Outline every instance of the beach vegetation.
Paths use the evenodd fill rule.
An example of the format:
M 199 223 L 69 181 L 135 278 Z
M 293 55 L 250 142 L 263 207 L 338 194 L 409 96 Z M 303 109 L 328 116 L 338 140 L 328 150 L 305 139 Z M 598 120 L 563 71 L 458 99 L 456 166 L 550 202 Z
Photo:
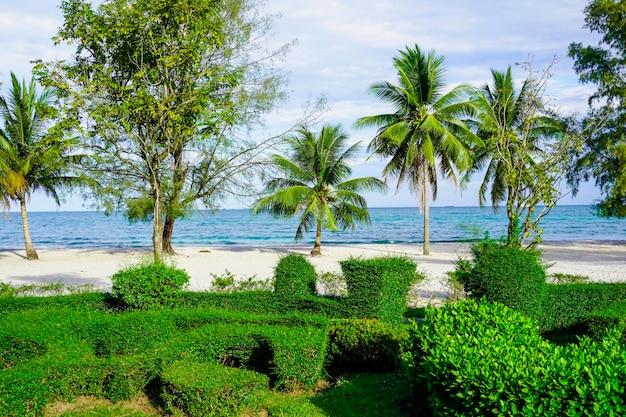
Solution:
M 529 76 L 518 90 L 515 86 L 510 66 L 504 71 L 492 70 L 492 83 L 482 86 L 473 103 L 479 109 L 478 116 L 471 123 L 485 143 L 485 147 L 477 148 L 474 156 L 473 167 L 468 176 L 477 171 L 485 172 L 479 190 L 479 203 L 482 208 L 488 202 L 496 212 L 500 204 L 504 203 L 508 221 L 506 243 L 511 246 L 534 248 L 541 240 L 540 220 L 547 215 L 561 197 L 560 184 L 564 179 L 571 149 L 578 136 L 566 134 L 566 125 L 546 108 L 543 97 L 546 84 L 551 75 L 549 67 L 537 76 L 530 63 L 526 63 Z
M 238 279 L 234 274 L 227 270 L 222 274 L 210 273 L 211 279 L 211 291 L 218 293 L 226 293 L 252 291 L 269 291 L 274 287 L 273 283 L 273 279 L 259 279 L 254 275 Z
M 45 88 L 39 91 L 34 76 L 27 84 L 24 80 L 20 82 L 15 74 L 11 72 L 11 89 L 0 96 L 0 201 L 8 211 L 11 201 L 19 203 L 27 260 L 38 260 L 38 255 L 31 238 L 27 209 L 32 191 L 41 191 L 53 198 L 58 206 L 61 201 L 58 191 L 62 188 L 66 188 L 74 183 L 74 178 L 67 173 L 70 160 L 71 141 L 64 138 L 63 124 L 56 120 L 57 112 L 55 107 L 56 91 L 52 88 Z
M 487 240 L 472 244 L 473 261 L 457 261 L 455 273 L 456 279 L 463 283 L 465 292 L 472 298 L 478 300 L 484 298 L 491 302 L 499 302 L 523 313 L 530 317 L 538 318 L 541 313 L 542 297 L 546 283 L 546 271 L 541 259 L 541 253 L 535 250 L 525 250 L 516 246 L 509 246 L 503 243 Z
M 464 172 L 472 167 L 472 149 L 482 146 L 482 142 L 467 126 L 464 121 L 476 111 L 469 99 L 473 89 L 464 83 L 448 90 L 444 80 L 445 70 L 445 58 L 432 51 L 426 52 L 416 45 L 400 51 L 393 61 L 398 74 L 398 85 L 384 81 L 373 84 L 368 93 L 393 106 L 393 113 L 362 117 L 354 125 L 360 128 L 374 127 L 379 129 L 367 149 L 380 158 L 390 158 L 383 170 L 382 176 L 385 182 L 391 177 L 397 177 L 396 190 L 405 182 L 417 197 L 419 205 L 424 214 L 424 233 L 423 254 L 429 255 L 429 203 L 431 196 L 436 201 L 438 186 L 437 166 L 440 168 L 442 178 L 457 182 L 457 172 Z
M 475 416 L 498 415 L 514 416 L 531 415 L 557 416 L 572 415 L 618 415 L 626 411 L 626 402 L 623 395 L 623 370 L 626 365 L 626 351 L 621 333 L 613 331 L 605 334 L 601 342 L 583 337 L 577 344 L 555 345 L 541 337 L 536 321 L 499 303 L 476 302 L 471 299 L 435 308 L 430 308 L 423 323 L 411 325 L 410 338 L 408 381 L 411 386 L 411 398 L 423 415 L 446 416 Z
M 621 2 L 598 0 L 591 0 L 585 8 L 585 27 L 600 36 L 597 45 L 585 45 L 574 42 L 570 44 L 568 54 L 574 61 L 574 68 L 582 83 L 595 85 L 596 90 L 589 100 L 590 108 L 582 124 L 582 129 L 587 135 L 582 147 L 571 149 L 576 158 L 570 169 L 568 180 L 576 193 L 582 182 L 593 179 L 601 191 L 602 197 L 595 206 L 599 215 L 609 217 L 626 217 L 626 142 L 621 131 L 626 119 L 626 95 L 624 91 L 625 83 L 623 75 L 626 68 L 626 39 L 624 38 L 622 17 L 626 6 Z
M 257 200 L 252 207 L 252 214 L 267 212 L 273 216 L 287 218 L 299 215 L 299 223 L 295 236 L 295 240 L 301 240 L 306 232 L 315 229 L 315 241 L 311 254 L 315 256 L 321 255 L 321 241 L 323 229 L 334 231 L 355 228 L 355 221 L 369 223 L 370 219 L 365 198 L 358 193 L 365 191 L 385 191 L 385 186 L 381 181 L 373 177 L 350 178 L 352 170 L 349 164 L 358 155 L 359 143 L 348 145 L 348 136 L 340 125 L 325 124 L 319 133 L 315 134 L 302 125 L 296 133 L 284 137 L 284 141 L 290 150 L 286 156 L 275 154 L 271 157 L 271 161 L 282 175 L 272 178 L 265 183 L 265 195 Z
M 347 301 L 355 317 L 378 319 L 386 322 L 395 323 L 403 321 L 403 313 L 406 309 L 408 294 L 411 286 L 425 278 L 416 271 L 416 264 L 408 258 L 396 257 L 381 257 L 368 259 L 350 258 L 340 263 L 347 287 Z
M 111 276 L 113 296 L 129 308 L 140 309 L 153 309 L 173 305 L 181 295 L 184 288 L 188 285 L 190 278 L 186 271 L 162 263 L 131 266 L 121 270 Z
M 245 138 L 250 127 L 260 122 L 261 115 L 266 114 L 283 98 L 284 76 L 276 65 L 285 55 L 291 44 L 270 48 L 266 39 L 274 18 L 260 14 L 256 2 L 245 0 L 212 1 L 178 1 L 166 4 L 157 0 L 110 1 L 94 6 L 86 0 L 65 0 L 60 3 L 64 21 L 54 41 L 75 46 L 73 58 L 63 61 L 38 63 L 37 72 L 45 86 L 56 86 L 63 99 L 62 113 L 67 121 L 72 121 L 86 155 L 78 169 L 89 178 L 89 198 L 108 213 L 122 209 L 131 220 L 151 219 L 153 223 L 153 247 L 155 260 L 160 263 L 163 253 L 172 251 L 171 242 L 175 219 L 188 215 L 197 200 L 212 210 L 228 195 L 250 195 L 262 161 L 260 157 L 279 137 L 273 137 L 253 141 Z
M 296 296 L 317 295 L 316 289 L 317 273 L 312 264 L 301 254 L 290 254 L 282 257 L 278 262 L 275 268 L 274 281 L 274 291 L 278 294 L 286 296 Z

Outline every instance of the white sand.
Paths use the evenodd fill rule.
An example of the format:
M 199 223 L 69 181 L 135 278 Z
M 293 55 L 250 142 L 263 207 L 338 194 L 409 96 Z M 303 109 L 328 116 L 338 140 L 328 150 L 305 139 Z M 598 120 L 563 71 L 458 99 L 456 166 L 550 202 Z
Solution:
M 148 251 L 125 249 L 39 249 L 39 261 L 26 261 L 24 250 L 0 250 L 0 281 L 16 286 L 37 283 L 60 282 L 73 285 L 80 284 L 91 284 L 100 289 L 111 289 L 110 276 L 126 265 L 139 262 L 144 257 L 149 256 Z M 310 246 L 292 245 L 281 247 L 185 247 L 175 248 L 179 254 L 173 257 L 177 266 L 186 270 L 191 277 L 190 290 L 207 290 L 211 288 L 212 274 L 223 275 L 227 270 L 235 275 L 237 279 L 246 279 L 254 275 L 259 279 L 271 278 L 273 270 L 280 257 L 288 253 L 309 254 Z M 418 244 L 362 245 L 322 245 L 323 256 L 308 258 L 319 272 L 340 272 L 339 262 L 350 257 L 369 257 L 387 255 L 404 255 L 416 261 L 419 270 L 429 277 L 420 287 L 422 297 L 435 298 L 444 296 L 447 289 L 445 283 L 446 272 L 454 270 L 454 262 L 461 257 L 469 258 L 469 245 L 465 243 L 431 243 L 431 256 L 422 256 L 422 246 Z M 615 243 L 601 242 L 567 242 L 543 245 L 544 260 L 553 264 L 549 271 L 555 272 L 587 275 L 594 281 L 626 281 L 626 242 Z

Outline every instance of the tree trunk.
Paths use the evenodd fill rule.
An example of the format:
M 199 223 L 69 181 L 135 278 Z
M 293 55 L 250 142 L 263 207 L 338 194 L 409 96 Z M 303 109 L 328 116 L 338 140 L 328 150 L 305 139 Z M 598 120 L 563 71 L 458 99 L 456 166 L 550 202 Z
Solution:
M 28 220 L 26 208 L 26 202 L 24 197 L 20 197 L 19 199 L 23 229 L 24 236 L 25 242 L 26 256 L 28 260 L 39 260 L 38 255 L 32 243 L 30 233 Z
M 317 224 L 316 233 L 315 244 L 311 252 L 312 257 L 313 256 L 317 256 L 321 255 L 321 242 L 322 226 L 320 221 L 318 221 Z
M 169 215 L 166 215 L 164 224 L 163 229 L 163 235 L 162 244 L 163 252 L 170 255 L 174 255 L 176 254 L 173 248 L 171 243 L 174 229 L 174 224 L 175 220 L 173 216 Z
M 426 176 L 426 169 L 424 175 L 423 206 L 424 222 L 423 255 L 430 255 L 429 225 L 429 186 L 428 179 Z
M 153 237 L 153 242 L 154 260 L 155 264 L 161 264 L 163 261 L 163 241 L 162 237 L 163 233 L 163 216 L 162 212 L 160 191 L 157 184 L 153 191 L 154 195 Z

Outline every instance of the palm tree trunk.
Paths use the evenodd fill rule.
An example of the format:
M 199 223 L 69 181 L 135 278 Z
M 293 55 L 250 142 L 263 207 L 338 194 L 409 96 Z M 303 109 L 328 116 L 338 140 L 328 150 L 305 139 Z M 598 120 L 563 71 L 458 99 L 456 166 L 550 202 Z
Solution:
M 314 246 L 311 252 L 312 257 L 313 256 L 317 256 L 321 255 L 321 240 L 322 226 L 320 221 L 317 221 L 316 235 L 315 242 Z
M 424 222 L 423 255 L 430 255 L 429 225 L 429 187 L 428 178 L 424 178 L 423 206 Z M 426 175 L 426 171 L 425 169 L 424 175 Z
M 28 220 L 26 208 L 26 202 L 24 197 L 20 197 L 19 199 L 23 229 L 24 236 L 25 242 L 26 256 L 28 260 L 39 260 L 38 255 L 32 243 L 30 233 Z

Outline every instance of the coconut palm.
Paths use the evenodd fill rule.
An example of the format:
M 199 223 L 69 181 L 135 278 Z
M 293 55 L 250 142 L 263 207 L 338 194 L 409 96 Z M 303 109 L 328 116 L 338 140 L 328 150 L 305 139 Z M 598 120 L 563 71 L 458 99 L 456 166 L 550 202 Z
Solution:
M 25 241 L 27 259 L 32 260 L 39 259 L 31 240 L 26 207 L 32 191 L 41 190 L 53 197 L 59 205 L 59 197 L 55 188 L 68 184 L 69 178 L 62 175 L 67 159 L 64 155 L 65 146 L 57 137 L 49 133 L 49 121 L 53 111 L 52 105 L 55 95 L 53 90 L 45 89 L 38 93 L 34 79 L 27 85 L 24 80 L 20 83 L 14 73 L 11 73 L 11 89 L 7 95 L 0 96 L 0 119 L 2 123 L 0 130 L 0 169 L 2 173 L 0 181 L 0 189 L 4 202 L 11 200 L 19 203 Z
M 299 128 L 295 134 L 286 137 L 285 141 L 291 150 L 288 156 L 272 155 L 272 162 L 282 172 L 282 176 L 272 179 L 266 183 L 265 192 L 269 194 L 257 200 L 252 209 L 253 214 L 267 212 L 278 217 L 290 217 L 300 214 L 300 220 L 295 237 L 296 241 L 302 239 L 303 233 L 315 228 L 316 232 L 315 242 L 311 255 L 321 255 L 321 238 L 322 228 L 333 231 L 355 229 L 355 221 L 369 223 L 370 219 L 365 199 L 358 193 L 362 191 L 383 191 L 385 187 L 381 180 L 371 177 L 349 179 L 352 171 L 348 164 L 358 153 L 359 143 L 349 146 L 347 142 L 348 138 L 341 125 L 325 125 L 317 137 L 305 127 Z
M 479 204 L 482 208 L 488 200 L 495 212 L 501 202 L 506 202 L 508 221 L 507 239 L 509 244 L 520 244 L 518 227 L 519 215 L 516 206 L 523 190 L 528 188 L 526 182 L 539 181 L 532 174 L 532 167 L 537 164 L 535 159 L 541 150 L 541 139 L 552 138 L 563 132 L 563 126 L 558 120 L 541 114 L 542 106 L 537 90 L 530 79 L 525 79 L 520 88 L 516 90 L 510 67 L 505 71 L 491 70 L 492 84 L 487 84 L 482 87 L 474 103 L 478 111 L 474 123 L 477 134 L 484 140 L 485 146 L 476 152 L 472 172 L 481 171 L 485 173 L 479 189 Z
M 379 129 L 367 149 L 375 155 L 385 158 L 391 158 L 382 171 L 385 183 L 389 176 L 397 177 L 396 191 L 404 181 L 409 184 L 410 191 L 417 195 L 420 207 L 424 214 L 424 237 L 423 254 L 429 255 L 429 185 L 432 191 L 432 199 L 436 200 L 438 187 L 437 166 L 443 178 L 451 178 L 456 185 L 456 171 L 465 171 L 471 167 L 473 147 L 482 145 L 480 139 L 468 129 L 463 120 L 473 114 L 475 110 L 469 100 L 472 88 L 464 83 L 445 93 L 444 72 L 444 58 L 431 51 L 426 54 L 417 45 L 400 52 L 394 59 L 394 66 L 398 73 L 399 85 L 383 81 L 370 86 L 369 93 L 393 106 L 393 113 L 364 117 L 357 120 L 355 127 L 375 127 Z

